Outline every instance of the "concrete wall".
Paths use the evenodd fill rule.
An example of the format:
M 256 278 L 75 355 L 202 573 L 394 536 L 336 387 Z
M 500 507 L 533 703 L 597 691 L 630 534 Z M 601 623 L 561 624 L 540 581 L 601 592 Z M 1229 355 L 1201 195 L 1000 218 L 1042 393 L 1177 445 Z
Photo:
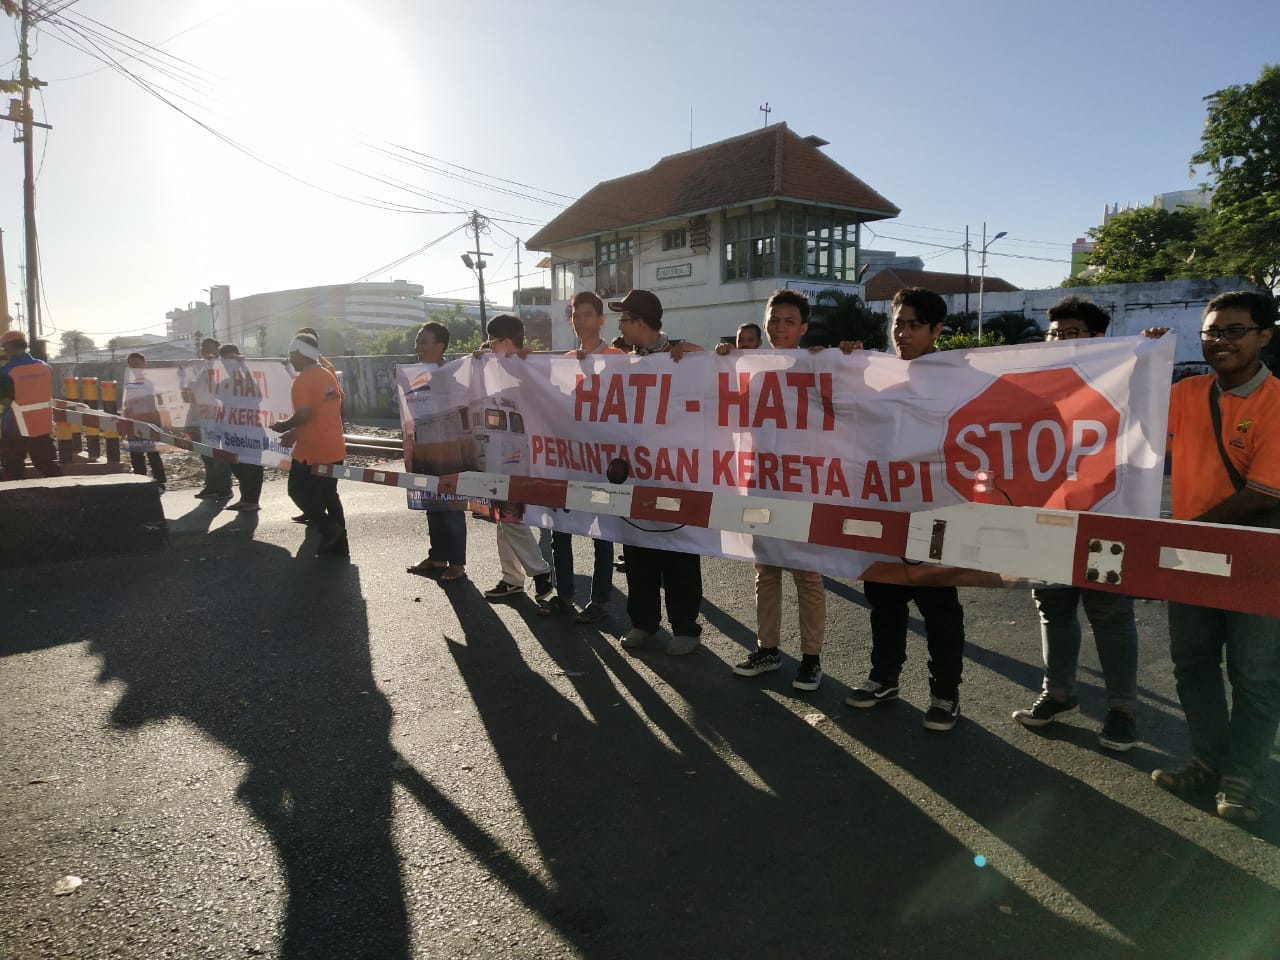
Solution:
M 1139 284 L 1120 284 L 991 293 L 985 293 L 982 312 L 986 320 L 1004 312 L 1015 312 L 1034 320 L 1045 330 L 1048 325 L 1046 315 L 1048 308 L 1065 296 L 1077 295 L 1090 299 L 1108 311 L 1113 318 L 1107 334 L 1115 336 L 1138 335 L 1144 328 L 1157 326 L 1168 327 L 1178 332 L 1175 363 L 1202 362 L 1198 333 L 1204 308 L 1211 299 L 1221 293 L 1242 289 L 1255 290 L 1253 285 L 1241 278 L 1226 277 L 1209 280 L 1191 279 Z M 950 312 L 963 312 L 964 294 L 945 296 Z M 891 313 L 891 301 L 876 301 L 868 304 L 871 309 Z M 970 307 L 976 311 L 977 297 L 970 295 Z

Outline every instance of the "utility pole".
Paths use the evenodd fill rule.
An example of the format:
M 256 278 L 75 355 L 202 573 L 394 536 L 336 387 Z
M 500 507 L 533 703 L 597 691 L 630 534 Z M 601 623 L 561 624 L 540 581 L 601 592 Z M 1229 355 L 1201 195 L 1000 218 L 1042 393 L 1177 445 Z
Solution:
M 466 230 L 475 237 L 475 260 L 473 261 L 469 252 L 463 254 L 461 259 L 467 267 L 475 271 L 478 278 L 481 331 L 483 335 L 487 327 L 487 317 L 483 271 L 487 265 L 483 258 L 493 254 L 480 251 L 480 235 L 488 229 L 488 220 L 473 210 Z
M 966 225 L 964 249 L 965 263 L 965 305 L 964 310 L 966 317 L 966 324 L 970 307 L 969 296 L 971 283 L 969 259 L 970 242 L 969 231 L 969 225 Z
M 39 272 L 35 215 L 35 190 L 33 132 L 34 125 L 30 94 L 32 87 L 41 83 L 31 79 L 29 67 L 30 0 L 22 0 L 20 39 L 20 82 L 22 89 L 22 135 L 24 155 L 24 199 L 26 262 L 26 287 L 28 342 L 31 347 L 35 347 L 39 328 L 38 301 L 38 284 Z M 47 129 L 49 125 L 39 124 Z
M 0 230 L 0 332 L 6 332 L 10 329 L 11 319 L 8 314 L 7 307 L 7 280 L 3 252 L 3 230 Z
M 517 271 L 516 280 L 517 284 L 516 301 L 518 305 L 523 305 L 522 301 L 521 270 L 520 243 L 520 238 L 516 237 L 516 249 Z

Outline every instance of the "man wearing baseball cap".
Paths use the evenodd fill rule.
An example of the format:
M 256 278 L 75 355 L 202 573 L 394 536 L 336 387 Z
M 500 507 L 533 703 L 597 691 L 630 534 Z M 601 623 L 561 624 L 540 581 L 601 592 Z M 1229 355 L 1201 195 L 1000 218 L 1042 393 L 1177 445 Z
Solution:
M 621 639 L 622 646 L 630 648 L 644 646 L 657 637 L 661 618 L 661 593 L 665 590 L 667 611 L 672 633 L 664 652 L 673 655 L 691 654 L 699 647 L 701 630 L 698 618 L 702 597 L 700 557 L 695 554 L 624 544 L 623 551 L 628 589 L 627 612 L 633 626 Z M 624 299 L 608 303 L 609 310 L 620 313 L 619 328 L 633 355 L 668 353 L 675 362 L 685 353 L 701 350 L 699 346 L 680 340 L 671 340 L 662 330 L 662 303 L 651 291 L 637 289 L 629 292 Z
M 28 455 L 38 473 L 48 477 L 63 476 L 62 471 L 56 461 L 53 441 L 52 396 L 52 372 L 47 364 L 31 355 L 25 334 L 17 329 L 0 333 L 0 345 L 3 349 L 5 362 L 0 367 L 0 480 L 22 480 L 25 473 L 25 462 Z

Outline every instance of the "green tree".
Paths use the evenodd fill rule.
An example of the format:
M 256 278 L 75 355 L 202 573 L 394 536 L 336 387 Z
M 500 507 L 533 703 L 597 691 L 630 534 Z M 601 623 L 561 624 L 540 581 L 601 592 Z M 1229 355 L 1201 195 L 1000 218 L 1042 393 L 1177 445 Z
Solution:
M 984 331 L 981 339 L 974 333 L 962 331 L 940 337 L 936 343 L 939 350 L 949 350 L 996 346 L 1005 342 L 1000 332 L 989 331 L 984 323 Z
M 444 324 L 450 330 L 450 340 L 449 353 L 469 352 L 478 348 L 484 339 L 478 320 L 468 315 L 460 304 L 452 304 L 448 308 L 432 310 L 428 313 L 427 318 Z
M 1044 332 L 1034 320 L 1026 317 L 1021 313 L 1009 310 L 984 321 L 983 326 L 984 339 L 988 332 L 999 336 L 1004 343 L 1011 344 L 1032 343 L 1044 340 Z
M 802 342 L 804 346 L 834 346 L 843 341 L 861 340 L 866 349 L 883 350 L 888 346 L 888 318 L 885 314 L 871 311 L 858 295 L 837 289 L 827 289 L 819 292 L 812 305 L 809 328 Z
M 78 363 L 82 354 L 97 349 L 93 339 L 79 331 L 71 330 L 62 332 L 60 342 L 60 356 L 73 356 Z
M 1267 65 L 1255 83 L 1228 87 L 1206 97 L 1208 112 L 1199 150 L 1191 157 L 1192 171 L 1198 165 L 1207 165 L 1210 178 L 1207 186 L 1214 188 L 1212 234 L 1218 248 L 1218 265 L 1224 272 L 1244 276 L 1274 292 L 1280 284 L 1280 66 Z
M 1216 275 L 1211 234 L 1212 213 L 1200 208 L 1182 208 L 1172 211 L 1154 207 L 1145 207 L 1119 213 L 1102 226 L 1087 231 L 1095 246 L 1088 263 L 1097 269 L 1086 278 L 1077 278 L 1093 284 L 1157 282 L 1172 279 Z

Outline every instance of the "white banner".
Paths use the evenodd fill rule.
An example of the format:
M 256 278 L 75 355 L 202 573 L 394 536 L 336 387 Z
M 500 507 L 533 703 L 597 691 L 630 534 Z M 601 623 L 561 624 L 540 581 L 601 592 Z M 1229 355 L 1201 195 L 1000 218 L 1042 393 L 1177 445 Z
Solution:
M 762 351 L 691 354 L 676 363 L 667 355 L 461 359 L 438 369 L 418 365 L 401 367 L 401 382 L 412 385 L 413 461 L 420 472 L 444 474 L 468 470 L 599 481 L 615 458 L 627 461 L 633 483 L 905 510 L 924 509 L 970 500 L 1153 517 L 1159 512 L 1174 343 L 1168 338 L 1085 340 L 934 353 L 908 363 L 878 352 Z M 728 532 L 529 507 L 525 521 L 622 542 L 772 563 L 852 577 L 883 557 Z
M 183 397 L 177 368 L 126 368 L 126 376 L 121 393 L 121 415 L 132 420 L 152 424 L 167 433 L 180 433 L 186 429 L 190 405 Z M 127 441 L 128 449 L 133 452 L 153 452 L 157 446 L 156 440 L 130 437 Z
M 207 360 L 185 365 L 181 370 L 182 392 L 192 408 L 187 420 L 187 426 L 199 426 L 203 442 L 236 454 L 240 461 L 288 470 L 290 456 L 287 448 L 281 447 L 278 435 L 268 429 L 275 421 L 287 419 L 292 415 L 291 385 L 293 376 L 285 362 L 266 360 Z

